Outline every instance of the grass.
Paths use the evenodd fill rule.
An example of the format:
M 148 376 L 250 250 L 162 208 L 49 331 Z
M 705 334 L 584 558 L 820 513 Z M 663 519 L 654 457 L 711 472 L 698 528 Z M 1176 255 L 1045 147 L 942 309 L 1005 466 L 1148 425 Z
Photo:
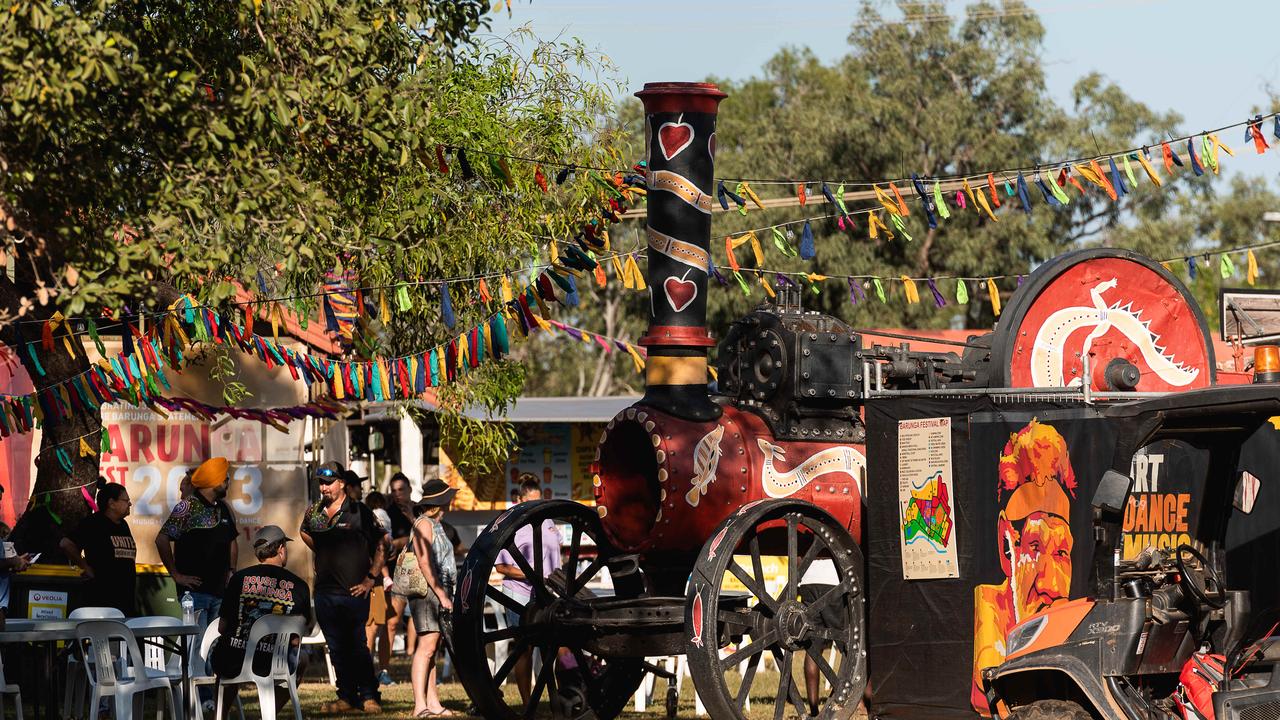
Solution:
M 411 689 L 408 680 L 408 659 L 401 657 L 395 657 L 390 672 L 396 684 L 382 690 L 384 712 L 379 715 L 347 714 L 346 717 L 389 718 L 409 718 L 413 706 Z M 326 717 L 318 708 L 337 697 L 325 678 L 318 676 L 314 664 L 299 689 L 303 714 L 305 718 Z M 777 687 L 777 673 L 761 671 L 753 685 L 749 717 L 753 720 L 771 720 L 773 716 L 774 692 Z M 448 682 L 440 686 L 442 701 L 458 718 L 478 717 L 464 714 L 470 702 L 461 684 L 457 682 Z M 656 683 L 653 703 L 645 713 L 635 713 L 631 701 L 620 718 L 631 720 L 665 718 L 665 703 L 666 681 L 659 679 Z M 692 684 L 686 676 L 681 689 L 678 718 L 695 718 L 695 702 Z M 247 691 L 244 696 L 246 717 L 256 716 L 256 695 Z M 509 703 L 514 705 L 519 697 L 514 685 L 509 684 L 504 688 Z M 552 717 L 545 704 L 538 717 Z M 731 688 L 736 688 L 737 680 L 735 676 L 730 682 Z M 796 717 L 794 710 L 789 708 L 788 718 Z M 865 719 L 865 715 L 860 712 L 857 717 Z M 343 717 L 338 714 L 327 717 Z M 282 717 L 293 717 L 288 713 Z

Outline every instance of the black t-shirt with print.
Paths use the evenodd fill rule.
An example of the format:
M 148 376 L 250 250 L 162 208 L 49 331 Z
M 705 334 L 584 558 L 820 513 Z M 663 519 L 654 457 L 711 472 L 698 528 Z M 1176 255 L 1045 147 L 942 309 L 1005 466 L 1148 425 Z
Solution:
M 127 522 L 122 520 L 118 523 L 112 522 L 103 512 L 95 512 L 82 520 L 69 537 L 84 553 L 86 562 L 94 574 L 93 579 L 86 584 L 82 604 L 119 608 L 127 617 L 136 615 L 135 597 L 136 593 L 136 545 Z
M 311 605 L 310 590 L 304 581 L 286 568 L 267 564 L 260 564 L 235 573 L 227 582 L 219 617 L 227 628 L 212 653 L 212 661 L 215 673 L 223 677 L 233 677 L 238 675 L 243 663 L 246 643 L 252 626 L 256 620 L 267 615 L 300 615 L 311 624 Z M 269 672 L 273 642 L 265 642 L 258 647 L 254 659 L 254 671 L 264 675 Z
M 304 517 L 300 531 L 311 536 L 314 546 L 315 594 L 349 594 L 349 589 L 365 580 L 372 566 L 372 559 L 384 535 L 371 510 L 362 503 L 346 498 L 339 512 L 330 519 L 325 514 L 326 501 L 322 499 L 311 508 Z
M 192 588 L 180 587 L 179 592 L 187 590 L 221 596 L 230 566 L 230 545 L 236 541 L 238 533 L 233 514 L 223 500 L 209 502 L 199 491 L 176 504 L 160 531 L 175 541 L 174 556 L 177 573 L 198 577 L 201 581 L 199 587 Z

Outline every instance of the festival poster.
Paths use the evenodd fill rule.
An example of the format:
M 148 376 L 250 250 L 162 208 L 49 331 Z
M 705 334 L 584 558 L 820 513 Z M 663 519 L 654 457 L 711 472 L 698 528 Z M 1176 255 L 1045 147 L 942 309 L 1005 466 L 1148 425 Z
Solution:
M 898 434 L 898 501 L 903 579 L 915 580 L 959 577 L 959 568 L 952 470 L 951 418 L 943 417 L 899 421 Z
M 1122 560 L 1132 560 L 1148 547 L 1172 551 L 1180 545 L 1190 543 L 1199 517 L 1199 507 L 1208 470 L 1208 457 L 1206 452 L 1177 440 L 1162 440 L 1145 447 L 1133 456 L 1130 474 L 1133 484 L 1123 519 Z
M 571 428 L 569 423 L 522 424 L 519 428 L 520 451 L 508 460 L 506 471 L 509 492 L 517 490 L 525 476 L 531 476 L 539 482 L 543 499 L 571 499 L 572 487 L 572 468 L 571 463 L 572 447 Z

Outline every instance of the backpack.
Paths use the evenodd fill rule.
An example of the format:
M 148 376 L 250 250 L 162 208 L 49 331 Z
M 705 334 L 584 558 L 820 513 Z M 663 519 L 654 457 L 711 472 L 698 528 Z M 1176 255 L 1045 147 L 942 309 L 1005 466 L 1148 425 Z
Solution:
M 1196 653 L 1185 664 L 1179 676 L 1179 685 L 1173 697 L 1185 720 L 1215 720 L 1212 696 L 1219 688 L 1224 678 L 1225 657 L 1220 654 Z

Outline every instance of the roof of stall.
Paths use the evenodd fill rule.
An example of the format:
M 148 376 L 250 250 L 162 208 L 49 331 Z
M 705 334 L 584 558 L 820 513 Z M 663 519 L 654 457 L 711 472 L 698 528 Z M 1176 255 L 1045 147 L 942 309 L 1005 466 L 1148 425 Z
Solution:
M 489 418 L 485 409 L 478 407 L 469 408 L 463 413 L 467 417 L 478 420 L 504 419 L 516 423 L 563 422 L 607 422 L 640 399 L 639 395 L 592 397 L 520 397 L 509 407 L 505 417 Z M 389 419 L 395 415 L 390 410 L 395 403 L 369 403 L 362 418 L 366 422 Z M 435 411 L 439 408 L 433 403 L 416 399 L 415 404 L 428 411 Z

